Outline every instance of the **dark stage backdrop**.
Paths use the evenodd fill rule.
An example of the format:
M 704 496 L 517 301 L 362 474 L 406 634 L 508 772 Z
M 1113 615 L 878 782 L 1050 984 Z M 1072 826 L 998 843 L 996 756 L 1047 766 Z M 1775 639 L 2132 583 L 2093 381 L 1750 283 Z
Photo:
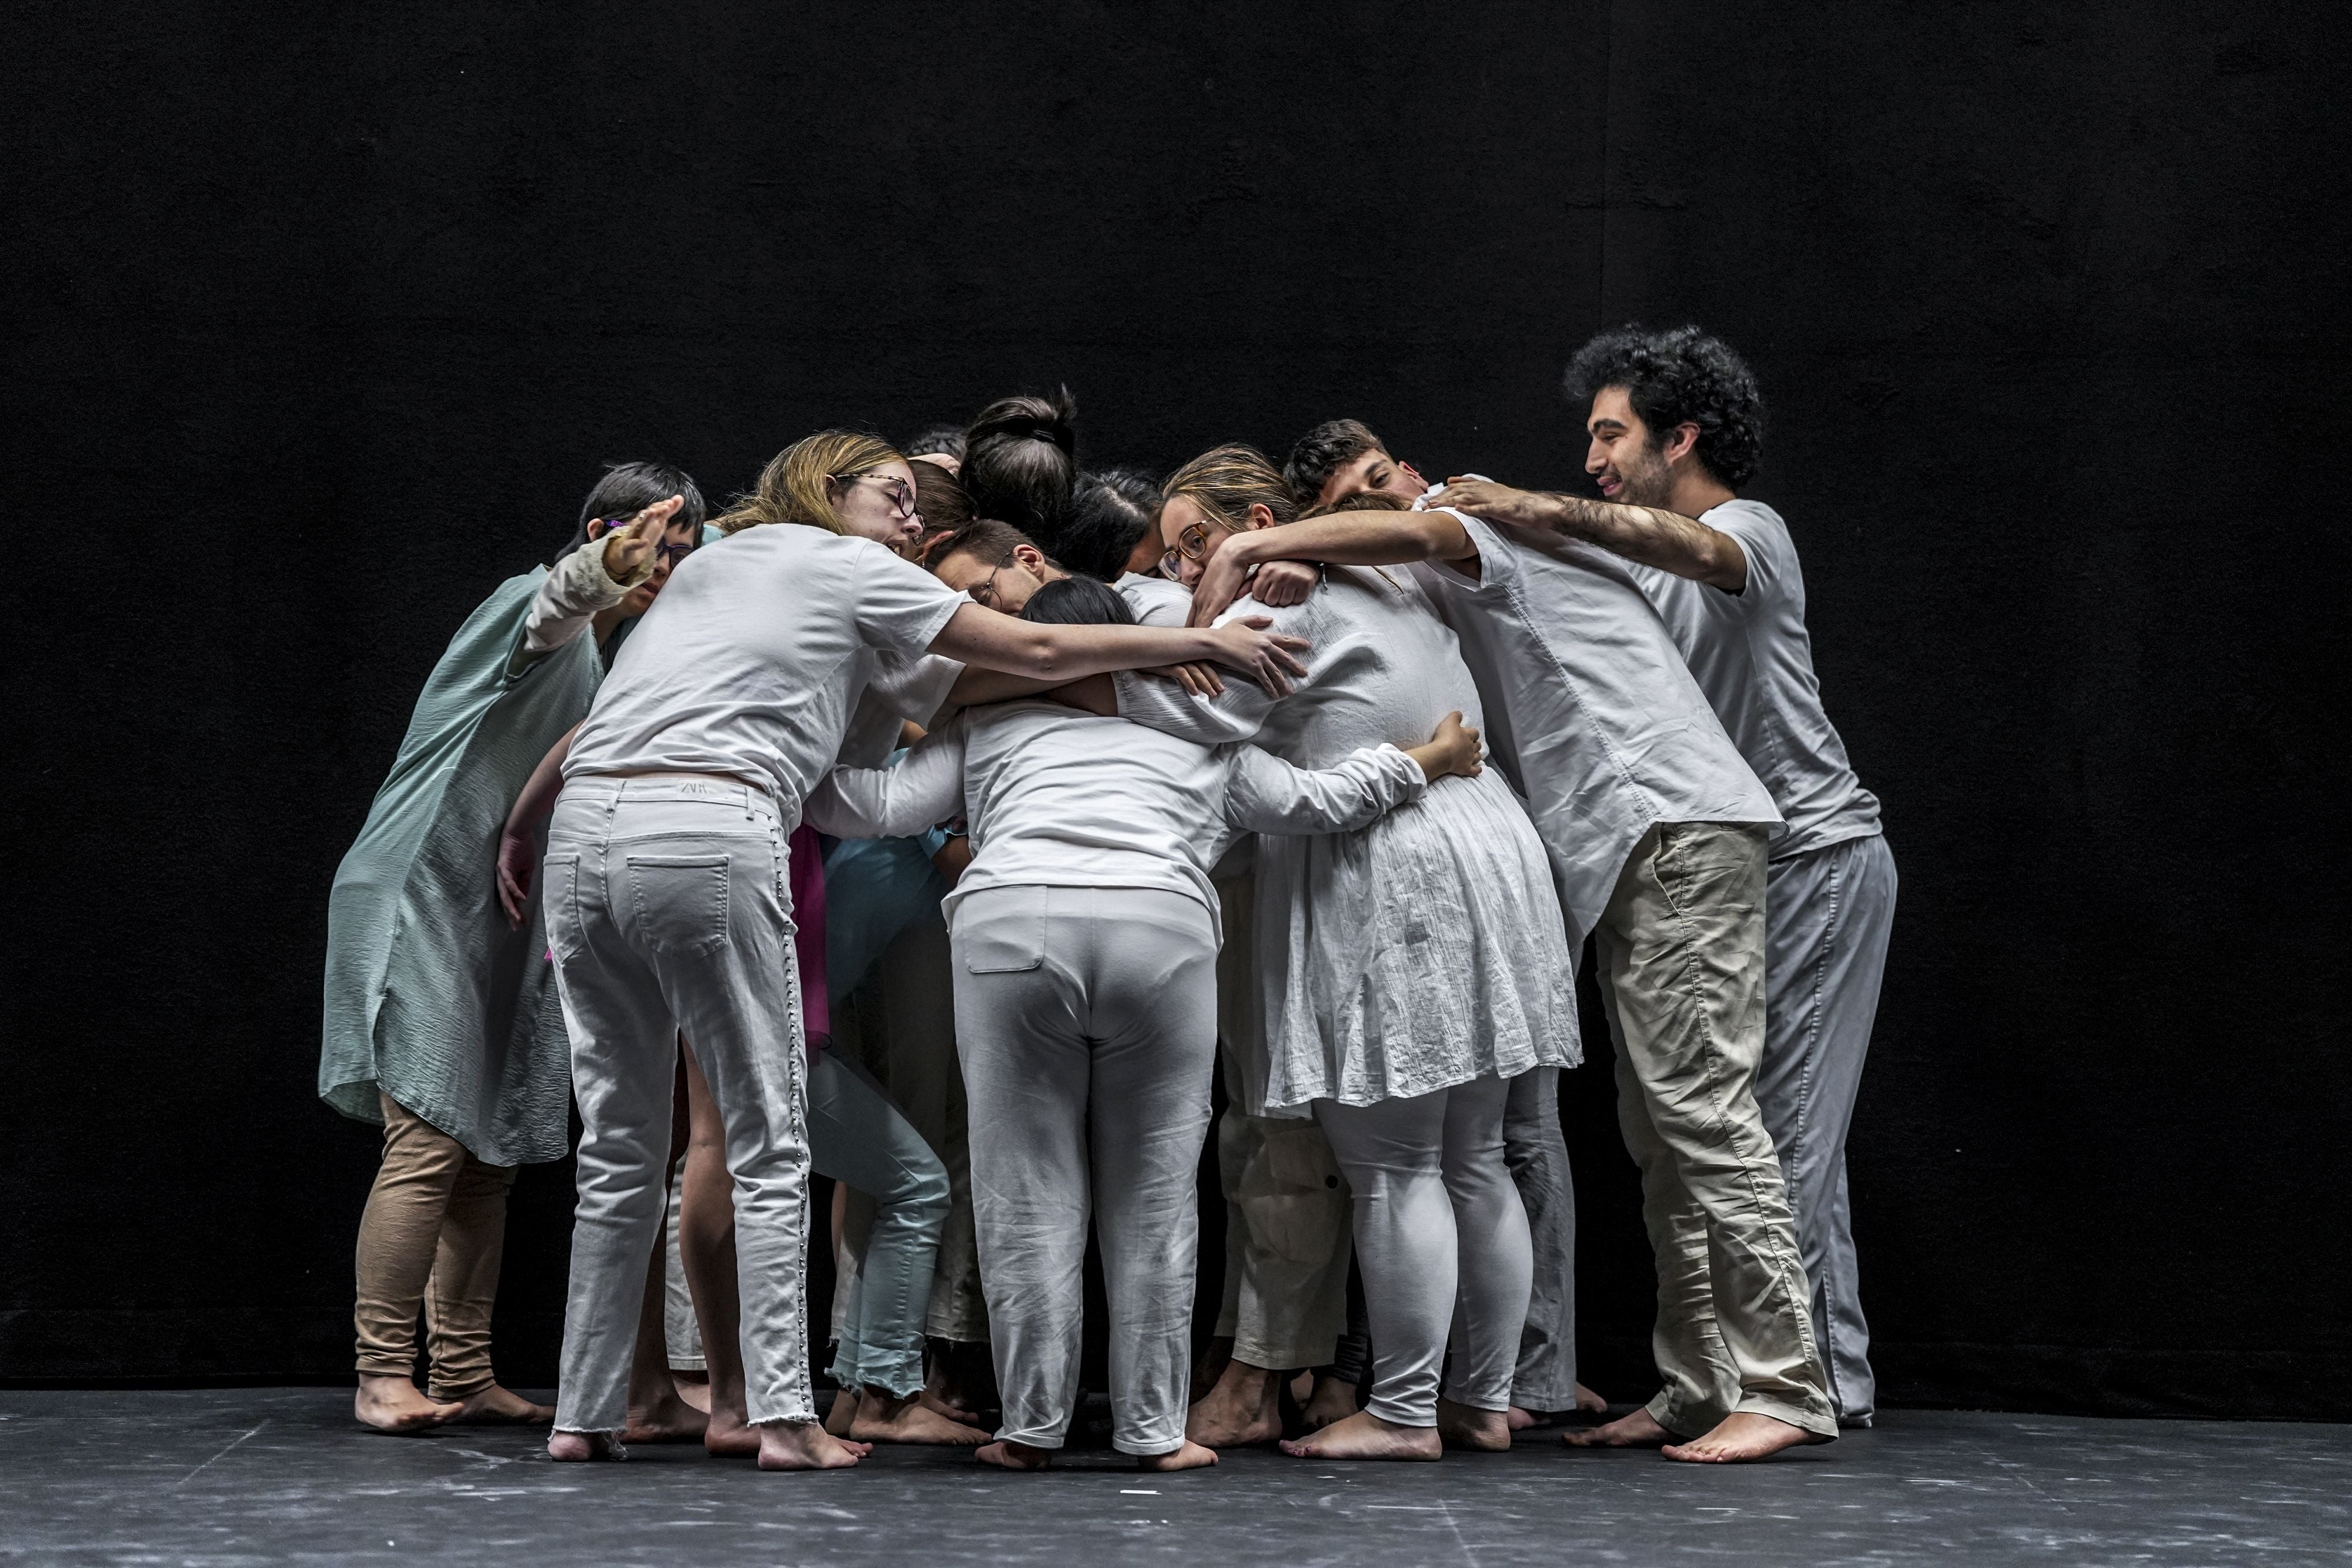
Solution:
M 1588 333 L 1629 319 L 1704 322 L 1751 358 L 1774 414 L 1759 495 L 1786 512 L 1805 557 L 1822 685 L 1900 859 L 1903 905 L 1851 1155 L 1855 1220 L 1886 1400 L 2034 1409 L 2352 1416 L 2341 800 L 2344 547 L 2337 494 L 2351 229 L 2335 195 L 2346 37 L 2337 12 L 2173 5 L 1363 5 L 1309 16 L 1259 5 L 446 6 L 398 0 L 362 8 L 14 6 L 5 431 L 11 548 L 0 1239 L 0 1377 L 83 1381 L 339 1376 L 350 1368 L 351 1247 L 375 1149 L 312 1094 L 327 889 L 444 642 L 491 585 L 549 554 L 603 461 L 667 457 L 723 496 L 788 440 L 831 422 L 904 434 L 1016 387 L 1076 389 L 1088 458 L 1168 467 L 1219 440 L 1286 444 L 1322 417 L 1360 415 L 1424 469 L 1574 486 L 1583 446 L 1558 374 Z M 1599 1032 L 1564 1094 L 1583 1195 L 1582 1300 L 1591 1382 L 1642 1397 L 1651 1279 Z M 563 1167 L 524 1173 L 507 1255 L 501 1355 L 515 1381 L 551 1375 L 570 1197 Z

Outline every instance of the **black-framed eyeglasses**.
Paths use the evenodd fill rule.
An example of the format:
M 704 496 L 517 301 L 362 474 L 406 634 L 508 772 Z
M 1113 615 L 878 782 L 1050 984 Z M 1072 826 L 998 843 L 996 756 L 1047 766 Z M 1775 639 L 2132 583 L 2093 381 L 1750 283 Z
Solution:
M 1004 568 L 1001 566 L 991 569 L 985 579 L 975 582 L 967 588 L 966 591 L 975 603 L 992 610 L 1001 610 L 1001 594 L 996 585 L 996 580 Z
M 895 476 L 868 471 L 845 476 L 827 476 L 835 482 L 845 485 L 860 480 L 872 480 L 880 485 L 890 498 L 895 511 L 901 519 L 918 517 L 918 497 L 914 487 L 906 481 Z

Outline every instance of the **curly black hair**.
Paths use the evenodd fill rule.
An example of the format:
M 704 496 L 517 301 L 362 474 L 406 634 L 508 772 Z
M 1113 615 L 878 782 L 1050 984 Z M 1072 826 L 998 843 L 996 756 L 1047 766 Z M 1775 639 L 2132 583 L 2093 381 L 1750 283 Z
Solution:
M 1692 325 L 1655 332 L 1630 325 L 1592 338 L 1575 354 L 1565 373 L 1566 391 L 1570 397 L 1584 402 L 1603 387 L 1622 386 L 1655 442 L 1682 423 L 1696 423 L 1699 431 L 1694 455 L 1719 482 L 1736 490 L 1747 483 L 1759 468 L 1766 413 L 1756 379 L 1745 361 L 1724 342 Z

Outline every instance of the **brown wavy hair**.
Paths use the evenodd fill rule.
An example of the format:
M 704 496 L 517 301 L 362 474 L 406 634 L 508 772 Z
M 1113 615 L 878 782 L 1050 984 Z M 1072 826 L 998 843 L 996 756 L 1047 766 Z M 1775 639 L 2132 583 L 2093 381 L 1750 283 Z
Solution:
M 799 523 L 840 535 L 845 528 L 828 493 L 828 480 L 864 473 L 884 464 L 905 461 L 896 448 L 877 436 L 851 431 L 826 429 L 791 444 L 766 465 L 751 492 L 740 496 L 711 523 L 729 535 L 760 524 Z
M 1289 523 L 1298 517 L 1298 500 L 1282 474 L 1266 455 L 1248 444 L 1232 444 L 1211 449 L 1181 466 L 1162 486 L 1163 500 L 1186 496 L 1209 517 L 1235 531 L 1246 530 L 1248 509 L 1253 503 L 1266 505 L 1276 524 Z

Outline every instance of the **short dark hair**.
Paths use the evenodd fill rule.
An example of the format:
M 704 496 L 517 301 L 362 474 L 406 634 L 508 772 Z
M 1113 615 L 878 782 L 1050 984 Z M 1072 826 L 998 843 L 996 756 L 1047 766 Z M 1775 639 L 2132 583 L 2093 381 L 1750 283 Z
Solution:
M 902 455 L 909 459 L 934 455 L 944 455 L 961 461 L 966 453 L 966 439 L 963 430 L 950 424 L 936 424 L 927 427 L 898 448 Z
M 1161 497 L 1158 484 L 1141 472 L 1129 467 L 1082 473 L 1074 490 L 1055 558 L 1069 570 L 1106 582 L 1116 582 L 1139 541 L 1154 530 Z
M 919 562 L 927 561 L 939 542 L 973 520 L 969 497 L 950 472 L 938 464 L 919 457 L 908 460 L 915 480 L 919 517 L 923 527 L 912 557 Z
M 675 495 L 682 497 L 682 508 L 672 517 L 670 526 L 699 528 L 707 517 L 705 500 L 692 478 L 682 470 L 666 463 L 637 462 L 610 465 L 583 501 L 573 535 L 553 559 L 561 560 L 588 541 L 587 528 L 592 521 L 626 517 Z
M 986 566 L 1002 567 L 1013 563 L 1015 549 L 1025 544 L 1035 549 L 1034 541 L 1021 530 L 996 519 L 982 518 L 971 522 L 939 540 L 925 555 L 926 563 L 934 570 L 954 554 L 971 553 Z
M 1384 510 L 1392 511 L 1410 511 L 1413 504 L 1388 491 L 1367 490 L 1350 493 L 1328 505 L 1311 507 L 1301 515 L 1301 520 L 1349 512 Z
M 1317 425 L 1293 445 L 1283 474 L 1303 506 L 1316 506 L 1322 489 L 1334 474 L 1369 451 L 1389 452 L 1386 446 L 1367 426 L 1352 419 L 1335 419 Z
M 1654 332 L 1631 323 L 1623 329 L 1597 335 L 1579 350 L 1568 367 L 1564 382 L 1570 397 L 1585 402 L 1605 387 L 1622 387 L 1656 444 L 1685 422 L 1699 427 L 1693 455 L 1717 481 L 1736 490 L 1748 481 L 1759 468 L 1766 412 L 1755 377 L 1746 363 L 1727 344 L 1691 325 Z
M 1000 399 L 982 410 L 965 433 L 965 452 L 960 478 L 977 515 L 1009 522 L 1047 545 L 1056 542 L 1076 476 L 1075 400 L 1066 386 L 1050 397 L 1024 394 Z
M 1135 624 L 1135 615 L 1122 595 L 1108 584 L 1091 577 L 1069 577 L 1047 582 L 1032 593 L 1019 617 L 1026 622 L 1053 624 Z

